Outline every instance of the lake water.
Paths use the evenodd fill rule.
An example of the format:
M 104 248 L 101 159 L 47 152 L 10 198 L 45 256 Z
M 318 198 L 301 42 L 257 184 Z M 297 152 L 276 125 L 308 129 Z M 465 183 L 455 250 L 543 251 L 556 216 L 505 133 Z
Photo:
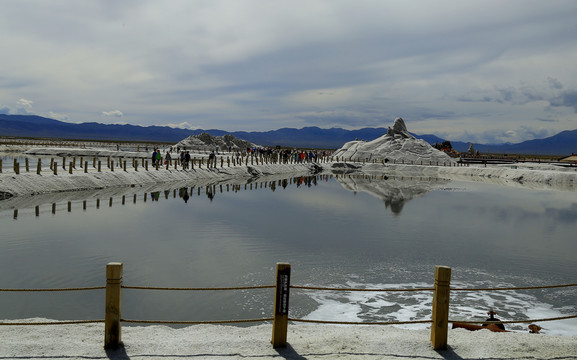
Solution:
M 274 285 L 276 262 L 289 262 L 292 266 L 291 285 L 368 288 L 415 288 L 432 287 L 435 264 L 452 267 L 452 287 L 513 287 L 576 283 L 577 262 L 577 193 L 507 187 L 487 183 L 450 181 L 441 179 L 361 176 L 336 178 L 323 176 L 269 181 L 250 184 L 224 184 L 157 188 L 152 191 L 130 188 L 96 192 L 77 192 L 0 201 L 0 288 L 54 288 L 104 286 L 107 262 L 124 262 L 124 286 L 211 287 Z M 202 321 L 272 317 L 274 290 L 192 292 L 136 290 L 123 290 L 123 317 L 129 319 Z M 290 317 L 342 321 L 380 321 L 423 320 L 431 318 L 432 292 L 317 292 L 292 289 Z M 494 292 L 452 292 L 450 319 L 483 320 L 491 307 L 505 320 L 542 318 L 577 314 L 576 287 L 558 289 Z M 86 292 L 32 293 L 0 292 L 0 318 L 103 319 L 104 290 Z M 539 323 L 547 334 L 577 335 L 577 320 Z M 510 329 L 526 331 L 526 324 L 508 325 Z M 421 328 L 428 325 L 413 325 L 406 328 Z

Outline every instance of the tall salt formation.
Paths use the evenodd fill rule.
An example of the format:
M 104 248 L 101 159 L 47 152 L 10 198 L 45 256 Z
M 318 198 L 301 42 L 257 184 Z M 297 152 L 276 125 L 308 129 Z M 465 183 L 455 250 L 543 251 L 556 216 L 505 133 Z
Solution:
M 402 118 L 396 118 L 392 127 L 389 127 L 386 134 L 372 141 L 351 141 L 346 143 L 333 154 L 336 157 L 361 161 L 383 160 L 392 163 L 421 164 L 425 165 L 434 164 L 432 165 L 453 163 L 456 161 L 445 153 L 436 149 L 422 139 L 417 139 L 410 134 Z

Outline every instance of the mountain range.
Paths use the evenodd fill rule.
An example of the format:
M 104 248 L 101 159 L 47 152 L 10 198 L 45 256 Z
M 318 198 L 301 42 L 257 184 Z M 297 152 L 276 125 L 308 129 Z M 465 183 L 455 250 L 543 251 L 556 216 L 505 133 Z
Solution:
M 340 128 L 323 129 L 316 127 L 305 127 L 301 129 L 283 128 L 277 130 L 261 132 L 250 132 L 242 131 L 230 132 L 214 129 L 203 130 L 199 129 L 194 130 L 173 128 L 165 126 L 145 126 L 110 124 L 104 124 L 92 122 L 84 123 L 69 123 L 43 117 L 31 115 L 6 115 L 0 114 L 0 136 L 40 138 L 53 138 L 87 140 L 132 141 L 167 143 L 176 143 L 192 135 L 196 135 L 206 132 L 213 136 L 222 136 L 228 134 L 247 141 L 264 146 L 279 146 L 287 147 L 337 149 L 345 143 L 356 139 L 370 141 L 375 139 L 386 133 L 387 128 L 366 128 L 355 130 L 347 130 Z M 577 129 L 563 131 L 553 136 L 542 139 L 536 139 L 514 144 L 473 144 L 475 149 L 482 153 L 553 155 L 566 155 L 577 152 Z M 417 138 L 423 139 L 431 144 L 441 143 L 447 140 L 434 135 L 424 135 L 412 134 Z M 452 148 L 460 152 L 466 152 L 470 144 L 466 142 L 451 141 Z

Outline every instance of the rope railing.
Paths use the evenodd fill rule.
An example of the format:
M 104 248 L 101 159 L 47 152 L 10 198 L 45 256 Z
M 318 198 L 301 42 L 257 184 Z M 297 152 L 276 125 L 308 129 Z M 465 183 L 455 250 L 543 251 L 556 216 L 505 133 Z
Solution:
M 140 286 L 126 286 L 122 285 L 123 290 L 124 289 L 154 290 L 180 291 L 217 291 L 240 290 L 265 289 L 269 288 L 273 288 L 276 286 L 274 285 L 250 286 L 238 287 L 162 287 Z
M 219 320 L 197 321 L 183 321 L 161 320 L 142 320 L 124 319 L 119 320 L 125 323 L 133 323 L 156 324 L 169 324 L 190 325 L 213 324 L 235 324 L 240 323 L 263 322 L 272 321 L 274 318 L 261 318 L 257 319 L 249 319 L 227 320 Z
M 471 321 L 453 320 L 449 320 L 450 323 L 476 324 L 496 324 L 494 323 L 508 324 L 527 323 L 544 322 L 570 319 L 577 318 L 577 315 L 570 315 L 566 316 L 547 318 L 531 319 L 523 320 L 509 320 L 487 321 Z
M 357 292 L 416 292 L 431 291 L 436 290 L 433 288 L 426 288 L 392 289 L 391 288 L 385 289 L 359 288 L 343 288 L 325 287 L 299 286 L 291 285 L 290 288 L 293 289 L 309 290 L 330 291 Z
M 106 321 L 103 319 L 98 319 L 94 320 L 78 320 L 62 321 L 40 322 L 0 322 L 0 326 L 29 326 L 50 325 L 67 325 L 76 324 L 99 323 L 103 323 Z
M 417 324 L 421 324 L 432 323 L 432 320 L 426 320 L 404 321 L 377 322 L 358 322 L 338 321 L 322 320 L 302 319 L 292 318 L 288 318 L 289 321 L 298 322 L 311 323 L 324 324 L 347 325 L 394 325 Z
M 447 348 L 447 339 L 448 323 L 472 324 L 505 324 L 528 323 L 575 319 L 577 315 L 569 315 L 547 318 L 518 320 L 474 321 L 449 319 L 450 291 L 511 291 L 576 287 L 577 283 L 552 285 L 516 287 L 474 288 L 450 287 L 450 267 L 437 266 L 435 270 L 435 281 L 433 287 L 411 288 L 355 288 L 290 285 L 290 263 L 277 263 L 276 285 L 239 286 L 233 287 L 167 287 L 145 286 L 128 286 L 122 284 L 122 263 L 108 263 L 106 270 L 106 286 L 63 288 L 0 288 L 0 292 L 30 292 L 106 290 L 105 319 L 30 322 L 6 321 L 0 322 L 0 326 L 68 325 L 73 324 L 104 323 L 105 333 L 105 348 L 113 348 L 121 345 L 121 323 L 192 325 L 209 324 L 231 324 L 265 322 L 272 322 L 273 330 L 272 347 L 286 346 L 287 327 L 289 322 L 342 325 L 388 325 L 431 324 L 431 341 L 435 350 Z M 121 290 L 208 291 L 271 289 L 275 287 L 275 296 L 273 317 L 247 319 L 190 321 L 125 319 L 121 317 Z M 304 319 L 289 317 L 289 289 L 311 291 L 370 292 L 416 292 L 433 291 L 433 308 L 431 319 L 402 321 L 377 321 L 371 322 Z
M 558 288 L 569 287 L 573 287 L 577 286 L 577 282 L 573 284 L 548 285 L 542 286 L 519 287 L 512 287 L 490 288 L 451 288 L 451 291 L 470 291 L 472 292 L 477 291 L 498 291 L 521 290 L 526 290 L 545 289 Z
M 52 292 L 75 291 L 98 290 L 106 289 L 106 286 L 99 286 L 95 287 L 87 287 L 65 288 L 0 288 L 0 292 Z

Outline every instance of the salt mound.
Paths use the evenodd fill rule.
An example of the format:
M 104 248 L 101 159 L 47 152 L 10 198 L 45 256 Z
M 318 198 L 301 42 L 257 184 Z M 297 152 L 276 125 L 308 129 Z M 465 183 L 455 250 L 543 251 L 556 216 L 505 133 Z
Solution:
M 257 147 L 257 145 L 241 139 L 239 139 L 230 134 L 219 136 L 212 136 L 207 133 L 202 133 L 198 135 L 193 135 L 181 141 L 174 146 L 186 150 L 230 150 L 234 151 Z
M 417 139 L 409 133 L 402 118 L 396 118 L 393 127 L 389 127 L 386 134 L 372 141 L 351 141 L 346 143 L 334 153 L 334 157 L 343 157 L 346 159 L 370 161 L 374 159 L 379 161 L 400 162 L 410 163 L 412 160 L 416 163 L 430 163 L 434 164 L 439 163 L 453 163 L 456 161 L 445 153 L 436 149 L 422 139 Z

